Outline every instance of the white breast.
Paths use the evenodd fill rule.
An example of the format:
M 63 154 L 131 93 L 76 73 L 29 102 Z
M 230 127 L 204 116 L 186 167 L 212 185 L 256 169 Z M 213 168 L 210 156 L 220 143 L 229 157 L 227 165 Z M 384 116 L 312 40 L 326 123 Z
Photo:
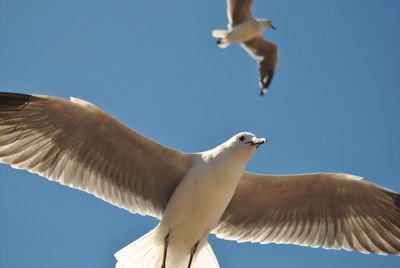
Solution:
M 209 159 L 199 156 L 197 162 L 184 178 L 178 186 L 171 197 L 159 226 L 160 232 L 162 229 L 164 234 L 170 232 L 171 242 L 175 241 L 179 243 L 183 241 L 190 248 L 198 241 L 206 237 L 210 231 L 214 228 L 231 199 L 244 170 L 246 161 L 235 161 L 229 157 L 220 157 Z

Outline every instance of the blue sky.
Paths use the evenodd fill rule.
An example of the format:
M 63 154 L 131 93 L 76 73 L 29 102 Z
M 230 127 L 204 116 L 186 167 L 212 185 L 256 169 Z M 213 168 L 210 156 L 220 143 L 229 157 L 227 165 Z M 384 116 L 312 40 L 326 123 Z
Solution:
M 185 152 L 197 152 L 212 148 L 240 131 L 250 131 L 269 140 L 259 149 L 247 166 L 248 171 L 273 174 L 321 172 L 348 172 L 400 192 L 400 74 L 400 24 L 400 1 L 378 1 L 256 0 L 252 8 L 255 16 L 272 20 L 278 31 L 267 30 L 263 35 L 280 47 L 279 65 L 267 96 L 259 97 L 257 64 L 240 46 L 234 45 L 224 50 L 217 47 L 211 33 L 212 29 L 226 27 L 226 0 L 186 1 L 182 0 L 108 1 L 1 0 L 0 8 L 0 91 L 6 91 L 52 95 L 66 98 L 72 96 L 91 101 L 137 131 L 161 143 Z M 115 252 L 156 226 L 158 220 L 128 213 L 88 194 L 49 181 L 33 174 L 0 164 L 0 267 L 113 267 Z M 400 257 L 308 248 L 289 245 L 262 245 L 219 240 L 210 235 L 209 240 L 222 267 L 400 267 Z

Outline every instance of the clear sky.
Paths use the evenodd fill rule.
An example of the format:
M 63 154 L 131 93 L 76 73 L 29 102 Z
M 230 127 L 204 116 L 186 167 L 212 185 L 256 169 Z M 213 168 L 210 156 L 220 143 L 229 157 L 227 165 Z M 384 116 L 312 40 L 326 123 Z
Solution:
M 249 131 L 268 139 L 268 143 L 260 147 L 247 166 L 248 171 L 273 174 L 285 174 L 319 172 L 345 172 L 359 175 L 370 181 L 400 192 L 400 30 L 400 2 L 396 0 L 374 1 L 359 0 L 307 1 L 256 0 L 253 6 L 254 17 L 269 18 L 278 31 L 267 30 L 263 35 L 280 47 L 279 64 L 268 93 L 263 97 L 259 97 L 257 64 L 240 46 L 234 45 L 223 50 L 217 47 L 210 33 L 214 28 L 226 28 L 226 0 L 189 1 L 185 0 L 109 1 L 0 0 L 0 90 L 50 95 L 67 98 L 72 96 L 91 101 L 137 131 L 163 144 L 185 152 L 197 152 L 212 148 L 240 131 Z M 154 218 L 131 214 L 90 195 L 46 180 L 36 175 L 0 164 L 0 267 L 97 267 L 113 267 L 115 252 L 155 227 L 158 222 Z M 287 245 L 263 245 L 225 241 L 210 236 L 209 240 L 222 267 L 400 267 L 400 257 L 318 249 Z

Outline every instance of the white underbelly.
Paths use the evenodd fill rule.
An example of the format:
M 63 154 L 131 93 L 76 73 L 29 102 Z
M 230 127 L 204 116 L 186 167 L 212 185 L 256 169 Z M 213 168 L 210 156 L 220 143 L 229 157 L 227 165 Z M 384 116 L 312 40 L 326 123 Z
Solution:
M 228 33 L 226 37 L 227 41 L 231 43 L 236 42 L 244 42 L 249 40 L 253 38 L 262 32 L 263 29 L 257 26 L 257 24 L 253 22 L 248 22 L 241 24 L 237 25 L 231 29 Z
M 160 234 L 166 235 L 169 232 L 171 245 L 175 244 L 190 248 L 201 239 L 206 238 L 210 231 L 215 227 L 231 199 L 241 176 L 243 171 L 238 169 L 238 172 L 228 172 L 231 174 L 217 173 L 213 175 L 217 177 L 210 177 L 209 174 L 205 174 L 194 176 L 190 172 L 182 181 L 172 195 L 159 226 Z M 222 177 L 227 176 L 227 178 Z

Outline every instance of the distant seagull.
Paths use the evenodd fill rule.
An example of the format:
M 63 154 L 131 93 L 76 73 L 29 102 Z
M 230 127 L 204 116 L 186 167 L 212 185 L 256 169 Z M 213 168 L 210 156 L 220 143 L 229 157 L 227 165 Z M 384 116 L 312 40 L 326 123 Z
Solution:
M 237 42 L 241 43 L 242 47 L 253 57 L 258 60 L 261 92 L 260 91 L 260 97 L 266 93 L 275 71 L 278 59 L 278 47 L 274 44 L 264 39 L 261 33 L 268 27 L 275 29 L 270 20 L 262 19 L 254 19 L 250 10 L 253 0 L 227 0 L 227 13 L 229 22 L 228 26 L 228 30 L 213 30 L 212 36 L 216 38 L 221 38 L 217 42 L 220 48 L 225 48 L 232 43 Z
M 365 253 L 373 252 L 379 254 L 400 254 L 400 195 L 386 188 L 364 181 L 354 175 L 335 173 L 321 173 L 297 175 L 264 175 L 244 172 L 245 167 L 257 148 L 267 141 L 247 132 L 239 133 L 215 148 L 201 153 L 186 154 L 164 146 L 139 134 L 89 102 L 74 98 L 70 101 L 50 96 L 0 93 L 0 161 L 18 169 L 24 169 L 65 185 L 85 191 L 128 211 L 158 218 L 160 222 L 156 228 L 116 253 L 116 267 L 204 267 L 211 268 L 220 266 L 207 240 L 210 232 L 224 239 L 265 243 L 280 243 L 336 249 L 356 250 Z

